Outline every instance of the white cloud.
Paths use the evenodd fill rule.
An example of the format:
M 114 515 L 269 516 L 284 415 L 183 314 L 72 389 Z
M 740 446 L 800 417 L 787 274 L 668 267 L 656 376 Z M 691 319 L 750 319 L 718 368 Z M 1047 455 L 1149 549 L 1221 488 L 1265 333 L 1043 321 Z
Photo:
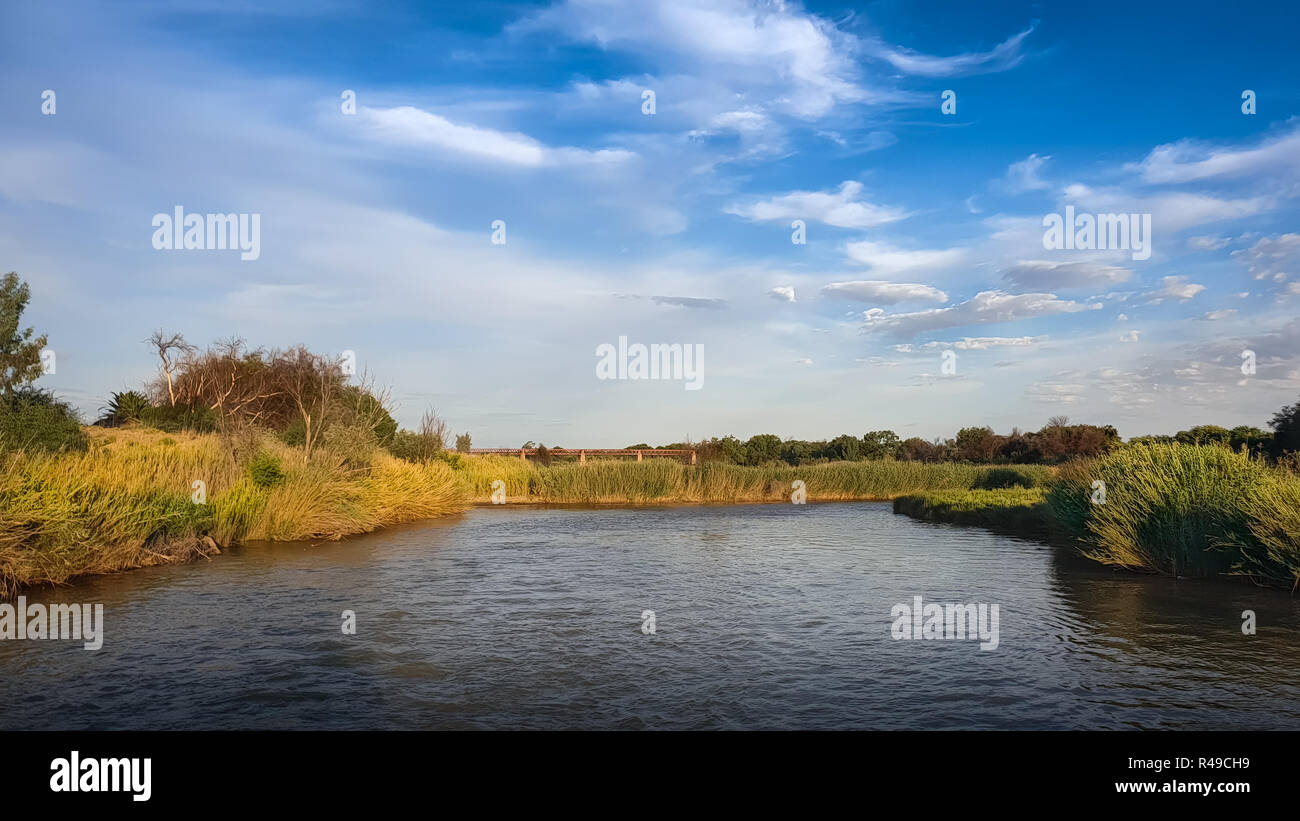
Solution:
M 828 296 L 850 300 L 889 305 L 910 301 L 930 301 L 943 303 L 948 301 L 948 294 L 931 286 L 917 283 L 904 283 L 881 281 L 847 281 L 828 284 L 822 288 L 822 293 Z
M 1233 251 L 1231 255 L 1245 264 L 1255 279 L 1279 282 L 1295 279 L 1300 272 L 1300 233 L 1288 233 L 1272 237 L 1262 238 L 1249 248 Z
M 1011 266 L 1004 274 L 1006 280 L 1022 288 L 1053 289 L 1092 288 L 1106 287 L 1128 281 L 1132 274 L 1131 268 L 1088 261 L 1066 262 L 1056 262 L 1044 260 L 1022 260 Z
M 911 271 L 932 270 L 952 267 L 962 262 L 967 257 L 967 250 L 962 248 L 923 250 L 905 250 L 881 242 L 871 241 L 859 241 L 846 244 L 845 250 L 850 259 L 869 266 L 874 271 L 884 274 L 890 274 Z
M 955 341 L 929 341 L 919 347 L 923 350 L 942 350 L 953 349 L 965 351 L 979 351 L 1002 347 L 1023 347 L 1032 346 L 1047 340 L 1047 336 L 1023 336 L 1021 337 L 968 337 Z M 914 348 L 910 345 L 893 346 L 901 352 L 911 352 Z M 908 350 L 902 351 L 903 347 Z
M 1137 343 L 1140 339 L 1141 331 L 1137 330 L 1131 330 L 1122 334 L 1119 338 L 1121 342 L 1128 343 Z
M 1290 171 L 1300 170 L 1300 128 L 1293 128 L 1289 133 L 1267 138 L 1250 148 L 1218 148 L 1194 141 L 1186 141 L 1158 146 L 1141 162 L 1126 167 L 1130 170 L 1137 170 L 1146 183 L 1183 183 L 1210 179 L 1255 176 L 1275 177 Z
M 1025 159 L 1010 165 L 1004 178 L 998 182 L 998 187 L 1009 193 L 1021 193 L 1034 190 L 1042 190 L 1050 188 L 1050 184 L 1038 176 L 1039 171 L 1051 156 L 1041 156 L 1035 153 L 1030 155 Z
M 1224 309 L 1207 312 L 1204 316 L 1204 319 L 1214 321 L 1228 318 L 1234 316 L 1239 312 L 1235 309 Z
M 710 76 L 754 88 L 769 87 L 773 93 L 760 96 L 772 106 L 800 117 L 812 118 L 824 115 L 839 102 L 871 100 L 873 93 L 860 84 L 856 65 L 850 56 L 854 39 L 826 20 L 784 3 L 756 5 L 740 0 L 648 0 L 628 4 L 589 0 L 566 0 L 507 27 L 514 34 L 559 31 L 576 40 L 596 43 L 602 49 L 638 53 L 662 66 L 685 69 L 700 76 Z
M 857 181 L 845 181 L 835 192 L 796 191 L 769 199 L 727 205 L 723 211 L 751 221 L 763 221 L 795 219 L 815 220 L 831 226 L 853 228 L 869 228 L 900 221 L 909 215 L 904 209 L 859 201 L 864 186 Z
M 795 296 L 795 290 L 793 286 L 778 286 L 769 290 L 768 293 L 772 298 L 780 301 L 784 301 L 792 303 L 796 301 Z
M 1011 294 L 1001 291 L 983 291 L 968 301 L 952 306 L 908 313 L 888 314 L 883 309 L 873 308 L 863 313 L 865 328 L 869 332 L 884 331 L 899 336 L 909 336 L 921 331 L 960 327 L 971 325 L 1018 321 L 1043 316 L 1099 309 L 1100 303 L 1087 304 L 1057 298 L 1054 294 L 1046 293 Z
M 1193 249 L 1199 251 L 1212 251 L 1221 249 L 1230 243 L 1230 239 L 1223 237 L 1206 235 L 1208 236 L 1198 236 L 1189 238 L 1188 245 Z
M 1147 293 L 1144 295 L 1150 298 L 1151 304 L 1158 304 L 1167 299 L 1174 299 L 1185 302 L 1193 298 L 1202 291 L 1206 290 L 1205 286 L 1189 282 L 1187 276 L 1166 276 L 1161 279 L 1162 286 L 1158 289 Z
M 401 106 L 392 108 L 359 108 L 358 116 L 373 138 L 389 142 L 434 148 L 485 160 L 527 167 L 576 164 L 612 164 L 624 162 L 635 157 L 634 153 L 620 149 L 604 149 L 593 151 L 570 147 L 549 147 L 526 135 L 455 123 L 442 116 L 411 106 Z
M 1243 218 L 1269 210 L 1276 202 L 1273 198 L 1261 196 L 1231 199 L 1190 192 L 1168 192 L 1149 195 L 1140 195 L 1118 188 L 1094 188 L 1078 183 L 1067 186 L 1064 193 L 1067 202 L 1072 201 L 1080 211 L 1115 213 L 1152 213 L 1152 231 L 1157 237 L 1170 232 L 1209 223 Z
M 869 55 L 887 62 L 905 73 L 928 77 L 943 77 L 1000 71 L 1011 68 L 1019 64 L 1025 56 L 1021 50 L 1024 39 L 1033 31 L 1032 27 L 1007 39 L 988 52 L 975 52 L 946 57 L 930 56 L 907 49 L 891 47 L 879 40 L 869 40 L 864 43 L 864 49 Z

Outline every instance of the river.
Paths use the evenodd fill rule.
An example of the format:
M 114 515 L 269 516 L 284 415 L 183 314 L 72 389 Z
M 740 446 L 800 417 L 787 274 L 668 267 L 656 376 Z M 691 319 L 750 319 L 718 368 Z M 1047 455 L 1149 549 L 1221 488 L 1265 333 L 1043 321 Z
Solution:
M 387 728 L 838 729 L 1300 728 L 1300 604 L 1286 593 L 1242 584 L 1177 580 L 1111 571 L 1039 542 L 909 519 L 882 503 L 830 504 L 609 508 L 487 507 L 338 542 L 248 545 L 198 564 L 149 568 L 27 594 L 28 602 L 103 602 L 104 647 L 91 652 L 75 641 L 0 641 L 0 729 L 383 729 Z M 893 638 L 891 608 L 922 601 L 999 605 L 997 648 L 983 651 L 979 640 L 902 640 Z M 1257 635 L 1241 633 L 1244 610 L 1256 613 Z M 345 609 L 357 616 L 354 636 L 341 631 Z

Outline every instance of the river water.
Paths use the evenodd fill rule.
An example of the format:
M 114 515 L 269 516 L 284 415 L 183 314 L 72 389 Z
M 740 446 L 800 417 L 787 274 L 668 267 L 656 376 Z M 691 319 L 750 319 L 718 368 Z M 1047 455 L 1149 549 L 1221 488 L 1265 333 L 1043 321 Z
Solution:
M 832 729 L 1300 728 L 1300 604 L 1284 592 L 1221 582 L 1196 582 L 1112 572 L 1042 543 L 895 516 L 883 502 L 615 509 L 488 507 L 335 543 L 250 545 L 199 564 L 145 569 L 26 595 L 29 602 L 103 602 L 103 649 L 90 652 L 74 641 L 0 641 L 0 729 L 607 728 Z M 903 640 L 892 638 L 892 607 L 930 601 L 999 605 L 998 645 L 982 651 L 979 640 Z M 1242 611 L 1255 610 L 1258 634 L 1242 635 Z M 356 613 L 356 635 L 341 631 L 343 610 Z

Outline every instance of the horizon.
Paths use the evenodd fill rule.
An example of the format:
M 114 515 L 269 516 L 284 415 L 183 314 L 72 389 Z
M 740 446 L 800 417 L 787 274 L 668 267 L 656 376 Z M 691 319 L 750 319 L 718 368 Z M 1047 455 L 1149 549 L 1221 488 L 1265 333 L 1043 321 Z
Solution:
M 393 416 L 410 429 L 429 405 L 482 448 L 546 440 L 593 448 L 764 434 L 811 441 L 883 429 L 929 441 L 971 426 L 1038 431 L 1051 417 L 1116 428 L 1124 439 L 1208 425 L 1260 427 L 1300 395 L 1300 75 L 1285 4 L 1246 9 L 1166 4 L 1044 8 L 1038 3 L 932 4 L 920 15 L 902 4 L 661 2 L 628 9 L 599 2 L 496 3 L 497 12 L 344 2 L 184 9 L 170 2 L 11 7 L 0 33 L 5 119 L 0 125 L 0 272 L 15 271 L 33 292 L 23 323 L 48 336 L 58 367 L 37 381 L 93 419 L 112 391 L 141 388 L 157 371 L 144 340 L 160 326 L 200 346 L 236 334 L 256 346 L 347 352 L 400 404 Z M 700 389 L 683 390 L 682 379 L 601 378 L 601 345 L 702 345 Z M 257 215 L 242 251 L 160 249 L 156 215 Z M 1049 217 L 1129 215 L 1124 245 L 1065 232 L 1059 247 L 1045 247 Z M 43 114 L 45 90 L 55 91 L 56 110 Z

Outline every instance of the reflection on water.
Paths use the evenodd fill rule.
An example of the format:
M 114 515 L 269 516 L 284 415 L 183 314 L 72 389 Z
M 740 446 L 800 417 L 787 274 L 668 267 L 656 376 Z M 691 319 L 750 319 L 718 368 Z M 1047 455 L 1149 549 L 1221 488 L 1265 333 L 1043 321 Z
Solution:
M 1297 728 L 1300 715 L 1300 604 L 1281 591 L 1114 573 L 1037 542 L 895 517 L 884 503 L 623 509 L 480 508 L 455 518 L 402 527 L 340 543 L 251 546 L 197 565 L 146 569 L 27 597 L 32 601 L 105 603 L 104 649 L 86 652 L 78 642 L 0 641 L 0 729 L 260 728 Z M 999 648 L 985 653 L 972 641 L 893 641 L 890 609 L 918 595 L 928 601 L 999 604 Z M 1258 635 L 1241 635 L 1241 613 L 1250 608 L 1258 615 Z M 358 634 L 342 635 L 340 613 L 356 611 Z M 656 633 L 642 634 L 642 610 L 656 612 Z

